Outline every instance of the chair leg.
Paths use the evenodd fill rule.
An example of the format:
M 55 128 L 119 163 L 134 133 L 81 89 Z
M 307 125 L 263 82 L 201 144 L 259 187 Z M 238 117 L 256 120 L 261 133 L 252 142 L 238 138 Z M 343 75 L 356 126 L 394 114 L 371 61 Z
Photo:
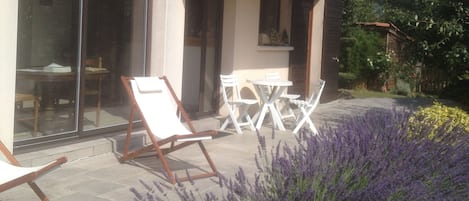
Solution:
M 168 178 L 171 183 L 174 184 L 176 183 L 176 180 L 174 175 L 169 167 L 169 166 L 164 155 L 164 154 L 157 144 L 157 143 L 155 140 L 153 143 L 155 151 L 156 151 L 157 155 L 157 156 L 160 160 L 162 164 Z
M 313 134 L 317 135 L 318 133 L 318 131 L 314 125 L 315 124 L 310 124 L 310 129 L 312 130 Z
M 246 118 L 248 123 L 249 122 L 250 129 L 253 131 L 255 131 L 254 123 L 253 122 L 250 116 L 246 113 Z
M 301 119 L 295 128 L 293 132 L 295 135 L 303 125 L 307 122 L 310 127 L 311 131 L 312 129 L 313 134 L 318 134 L 318 131 L 315 126 L 311 119 L 311 117 L 313 110 L 311 107 L 307 112 L 304 108 L 300 108 L 302 112 Z
M 250 106 L 240 106 L 237 108 L 232 109 L 234 110 L 229 110 L 229 115 L 225 120 L 224 122 L 220 128 L 220 130 L 225 130 L 229 123 L 232 123 L 235 128 L 237 133 L 239 134 L 243 134 L 241 127 L 242 126 L 249 125 L 251 130 L 255 132 L 255 129 L 253 121 L 249 115 L 247 111 L 249 107 Z M 238 116 L 235 115 L 236 111 L 238 111 Z
M 255 131 L 255 128 L 252 120 L 248 113 L 248 110 L 249 106 L 245 106 L 245 107 L 240 108 L 240 119 L 244 119 L 246 120 L 242 122 L 245 123 L 246 123 L 251 127 L 249 128 L 253 131 Z
M 310 118 L 308 114 L 305 110 L 306 109 L 301 108 L 300 110 L 302 111 L 302 115 L 300 116 L 299 115 L 299 119 L 301 117 L 301 119 L 297 124 L 297 125 L 293 131 L 294 134 L 296 134 L 306 121 Z
M 232 118 L 231 123 L 232 121 L 233 125 L 235 128 L 238 134 L 242 134 L 242 131 L 238 122 L 238 120 L 233 111 L 232 113 L 231 111 L 230 116 L 231 120 Z
M 230 123 L 230 118 L 232 117 L 229 116 L 227 117 L 226 118 L 220 129 L 221 130 L 225 130 L 229 123 Z
M 285 103 L 286 105 L 284 107 L 285 111 L 286 109 L 287 115 L 284 115 L 284 118 L 291 118 L 295 119 L 296 117 L 292 109 L 289 105 L 290 103 L 289 102 Z
M 199 141 L 198 144 L 203 153 L 211 168 L 214 173 L 218 174 L 218 172 L 215 166 L 215 165 L 211 159 L 211 158 L 208 153 L 208 152 L 205 147 L 201 141 Z
M 40 201 L 49 201 L 49 199 L 47 197 L 42 191 L 39 187 L 35 182 L 28 182 L 28 184 L 39 198 L 42 200 Z
M 101 104 L 101 100 L 102 84 L 102 80 L 100 77 L 98 80 L 98 87 L 97 100 L 96 117 L 96 126 L 99 127 L 100 125 L 100 120 Z
M 238 134 L 242 134 L 242 131 L 238 122 L 238 121 L 234 115 L 231 117 L 233 119 L 232 122 Z
M 98 102 L 96 110 L 96 126 L 99 127 L 100 125 L 100 119 L 101 105 L 101 101 L 99 96 L 98 98 Z
M 34 101 L 33 102 L 34 106 L 32 107 L 34 107 L 34 111 L 33 116 L 34 116 L 33 131 L 33 137 L 36 137 L 37 136 L 38 126 L 38 121 L 39 115 L 38 117 L 39 107 L 39 101 L 37 97 L 34 97 Z

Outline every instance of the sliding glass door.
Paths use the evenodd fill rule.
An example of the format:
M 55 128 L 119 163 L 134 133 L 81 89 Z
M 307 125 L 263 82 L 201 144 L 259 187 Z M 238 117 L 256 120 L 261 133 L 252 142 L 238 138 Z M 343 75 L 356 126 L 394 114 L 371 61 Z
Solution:
M 186 0 L 184 55 L 182 97 L 182 101 L 186 109 L 192 114 L 206 114 L 213 113 L 217 108 L 217 101 L 220 66 L 220 44 L 223 1 L 215 0 Z
M 48 1 L 28 0 L 19 1 L 17 56 L 17 65 L 15 119 L 15 140 L 20 140 L 76 131 L 76 108 L 73 100 L 76 100 L 78 75 L 80 63 L 80 43 L 80 2 L 75 0 Z
M 85 10 L 85 43 L 84 76 L 82 88 L 82 99 L 83 117 L 81 115 L 83 130 L 91 130 L 99 128 L 110 127 L 127 123 L 129 109 L 126 104 L 127 96 L 122 89 L 122 85 L 120 82 L 120 75 L 144 75 L 145 58 L 146 24 L 146 1 L 142 0 L 89 0 Z
M 95 130 L 99 133 L 99 129 L 126 125 L 129 111 L 126 96 L 119 79 L 121 75 L 145 75 L 147 3 L 145 0 L 19 0 L 18 37 L 15 118 L 15 143 L 20 145 L 85 134 L 89 131 Z

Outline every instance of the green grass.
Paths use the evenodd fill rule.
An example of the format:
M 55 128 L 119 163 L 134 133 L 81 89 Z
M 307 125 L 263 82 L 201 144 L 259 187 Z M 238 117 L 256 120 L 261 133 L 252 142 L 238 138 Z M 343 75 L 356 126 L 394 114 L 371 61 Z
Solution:
M 353 90 L 347 89 L 339 89 L 339 92 L 344 94 L 348 94 L 352 96 L 354 98 L 373 98 L 371 97 L 378 98 L 405 98 L 406 96 L 399 95 L 391 93 L 390 92 L 386 93 L 376 91 L 372 91 L 363 89 L 357 89 Z

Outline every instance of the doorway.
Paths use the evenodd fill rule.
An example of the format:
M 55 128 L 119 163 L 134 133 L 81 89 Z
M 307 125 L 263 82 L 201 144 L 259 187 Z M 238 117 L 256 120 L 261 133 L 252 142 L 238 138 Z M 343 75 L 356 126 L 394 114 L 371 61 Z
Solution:
M 289 71 L 289 80 L 293 81 L 293 86 L 289 88 L 289 92 L 297 94 L 301 94 L 302 96 L 307 97 L 307 87 L 309 78 L 309 74 L 308 63 L 309 58 L 308 54 L 310 50 L 309 38 L 310 32 L 309 24 L 310 20 L 310 12 L 309 8 L 312 7 L 312 1 L 308 0 L 304 0 L 300 1 L 293 1 L 292 10 L 291 42 L 291 46 L 296 48 L 290 52 Z
M 183 68 L 182 101 L 185 108 L 192 115 L 202 115 L 212 113 L 216 111 L 218 103 L 218 96 L 220 64 L 222 15 L 223 1 L 215 0 L 185 0 L 185 38 L 184 45 Z

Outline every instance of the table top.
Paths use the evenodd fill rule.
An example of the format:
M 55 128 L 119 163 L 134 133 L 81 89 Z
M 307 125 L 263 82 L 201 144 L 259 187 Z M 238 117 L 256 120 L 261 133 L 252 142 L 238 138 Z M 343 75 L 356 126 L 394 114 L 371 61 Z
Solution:
M 63 81 L 72 80 L 76 79 L 76 72 L 54 72 L 41 70 L 29 69 L 17 69 L 17 71 L 16 75 L 18 78 L 34 80 L 39 81 Z M 94 71 L 85 71 L 86 75 L 86 79 L 96 79 L 101 77 L 110 73 L 110 71 L 104 68 L 102 69 L 104 70 Z
M 292 81 L 284 80 L 249 80 L 247 81 L 255 85 L 273 86 L 291 86 L 293 85 Z

